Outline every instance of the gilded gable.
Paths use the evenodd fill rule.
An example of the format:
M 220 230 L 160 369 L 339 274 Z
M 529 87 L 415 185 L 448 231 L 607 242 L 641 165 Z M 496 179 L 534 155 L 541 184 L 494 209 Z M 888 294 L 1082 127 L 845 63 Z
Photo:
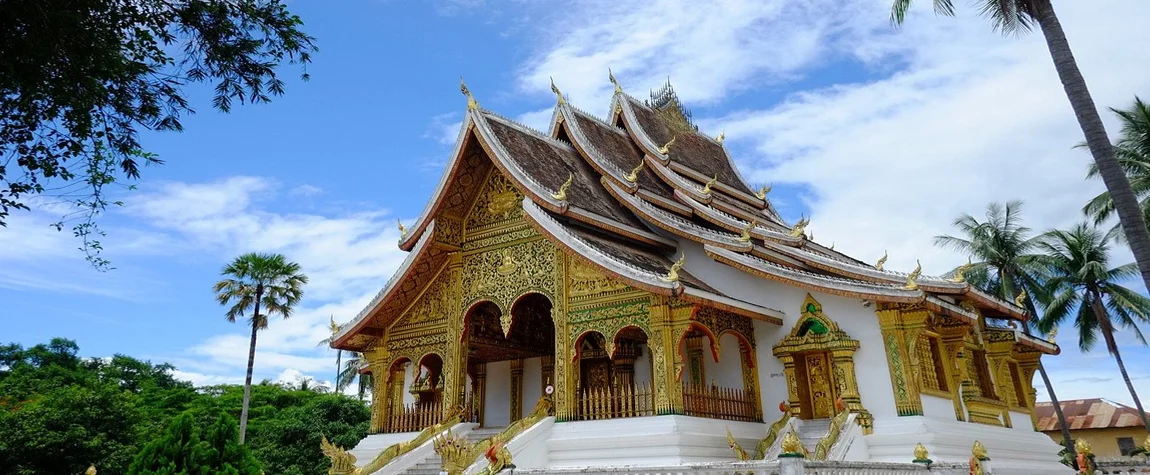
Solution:
M 524 196 L 502 174 L 499 170 L 493 168 L 467 216 L 466 223 L 466 230 L 470 233 L 480 232 L 522 219 L 522 212 L 521 203 Z

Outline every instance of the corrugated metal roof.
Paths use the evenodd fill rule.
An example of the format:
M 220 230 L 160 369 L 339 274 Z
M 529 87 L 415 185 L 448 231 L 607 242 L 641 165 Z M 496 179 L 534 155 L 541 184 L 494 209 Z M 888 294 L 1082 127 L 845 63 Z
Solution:
M 1068 421 L 1071 430 L 1134 427 L 1142 427 L 1143 423 L 1136 409 L 1111 401 L 1100 398 L 1092 398 L 1066 401 L 1061 402 L 1063 412 Z M 1038 420 L 1038 431 L 1057 431 L 1061 430 L 1051 402 L 1038 402 L 1035 409 Z

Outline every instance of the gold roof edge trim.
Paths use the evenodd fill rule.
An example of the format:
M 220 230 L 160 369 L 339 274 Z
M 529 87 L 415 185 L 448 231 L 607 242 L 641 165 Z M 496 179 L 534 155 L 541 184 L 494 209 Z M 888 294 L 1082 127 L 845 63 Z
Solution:
M 462 162 L 462 157 L 467 136 L 474 124 L 469 111 L 465 116 L 458 135 L 449 161 L 439 181 L 428 202 L 419 216 L 412 224 L 405 238 L 400 238 L 399 247 L 405 251 L 410 251 L 414 245 L 422 236 L 428 224 L 441 205 L 445 197 L 446 189 L 453 180 Z
M 709 244 L 738 251 L 746 252 L 751 250 L 753 246 L 751 242 L 740 242 L 738 234 L 725 233 L 700 226 L 660 208 L 637 197 L 625 193 L 609 183 L 604 183 L 607 191 L 631 211 L 641 218 L 666 231 L 689 240 L 704 244 Z
M 621 169 L 613 163 L 603 158 L 604 154 L 588 139 L 578 122 L 569 116 L 578 113 L 571 105 L 564 104 L 557 106 L 557 113 L 565 118 L 562 123 L 553 125 L 553 127 L 566 127 L 574 147 L 587 162 L 602 175 L 610 178 L 618 184 L 625 187 L 632 193 L 640 188 L 637 183 L 632 183 L 626 180 L 627 171 Z M 618 129 L 612 126 L 608 126 L 612 129 Z

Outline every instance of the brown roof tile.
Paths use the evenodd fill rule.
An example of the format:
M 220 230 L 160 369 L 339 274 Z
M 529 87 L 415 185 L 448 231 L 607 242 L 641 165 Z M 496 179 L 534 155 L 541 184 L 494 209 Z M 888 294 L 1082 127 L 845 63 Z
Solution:
M 1136 409 L 1101 398 L 1093 398 L 1065 401 L 1061 402 L 1063 412 L 1068 421 L 1071 430 L 1086 429 L 1096 429 L 1130 427 L 1139 427 L 1143 425 Z M 1060 427 L 1051 402 L 1038 402 L 1035 408 L 1035 414 L 1038 419 L 1038 430 L 1043 431 L 1059 431 Z
M 577 109 L 571 108 L 576 121 L 576 125 L 597 150 L 602 154 L 604 159 L 608 160 L 621 170 L 628 172 L 638 165 L 643 158 L 642 154 L 629 137 L 614 127 L 586 115 Z M 671 188 L 646 167 L 640 172 L 637 183 L 639 187 L 669 199 L 674 199 Z

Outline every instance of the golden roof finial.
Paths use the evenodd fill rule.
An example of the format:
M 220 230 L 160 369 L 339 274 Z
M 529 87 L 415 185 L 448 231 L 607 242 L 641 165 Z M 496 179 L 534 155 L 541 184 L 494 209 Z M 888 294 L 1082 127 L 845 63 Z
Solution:
M 571 173 L 568 178 L 560 187 L 556 192 L 551 195 L 554 199 L 561 201 L 567 201 L 567 191 L 570 186 L 573 182 L 573 173 Z
M 460 85 L 460 89 L 461 93 L 467 97 L 467 108 L 469 111 L 473 110 L 477 110 L 480 108 L 479 103 L 475 100 L 470 91 L 466 85 L 462 77 L 461 78 Z
M 1058 332 L 1058 327 L 1054 327 L 1047 333 L 1047 341 L 1051 343 L 1055 342 Z M 1147 442 L 1150 442 L 1150 436 L 1148 436 Z M 1150 451 L 1150 449 L 1147 450 Z
M 624 177 L 630 183 L 636 183 L 638 179 L 640 171 L 645 167 L 645 161 L 641 159 L 639 164 L 629 173 Z
M 332 335 L 337 334 L 340 330 L 340 326 L 334 320 L 334 315 L 329 316 L 329 329 Z
M 793 237 L 805 237 L 805 228 L 809 223 L 809 219 L 803 216 L 792 228 L 790 234 Z
M 613 74 L 612 70 L 609 67 L 609 81 L 613 84 L 614 88 L 614 92 L 617 94 L 623 92 L 622 88 L 616 78 Z
M 1015 306 L 1024 308 L 1026 300 L 1028 299 L 1028 294 L 1024 288 L 1014 299 L 1014 304 Z
M 400 234 L 400 238 L 402 239 L 406 237 L 408 233 L 408 229 L 403 225 L 401 221 L 397 220 L 397 223 Z
M 721 145 L 724 142 L 725 138 L 725 131 L 721 131 L 715 139 L 716 142 Z
M 701 192 L 704 194 L 709 194 L 712 192 L 712 188 L 715 183 L 717 183 L 717 173 L 712 179 L 705 183 L 704 187 Z
M 835 247 L 835 241 L 832 241 L 832 243 L 828 249 L 833 251 Z
M 97 475 L 97 470 L 93 463 L 85 472 L 85 475 Z
M 751 220 L 748 224 L 742 231 L 741 235 L 737 240 L 740 242 L 750 242 L 752 238 L 751 232 L 753 228 L 757 225 L 757 220 Z
M 972 456 L 980 460 L 988 460 L 987 452 L 985 446 L 981 442 L 976 440 L 972 447 Z M 1084 439 L 1077 439 L 1081 441 Z
M 563 105 L 567 103 L 566 102 L 564 97 L 560 90 L 557 86 L 552 77 L 551 80 L 550 86 L 553 93 L 555 93 L 557 97 L 557 101 L 559 105 Z
M 675 143 L 677 139 L 677 134 L 671 138 L 672 139 L 662 146 L 658 148 L 657 152 L 663 155 L 668 155 L 670 151 L 670 147 Z
M 884 265 L 888 258 L 888 253 L 884 249 L 884 253 L 882 257 L 876 262 L 875 267 L 876 269 L 880 271 L 884 270 Z
M 956 269 L 954 277 L 951 278 L 950 281 L 956 283 L 961 283 L 965 282 L 965 273 L 974 266 L 970 258 L 968 256 L 968 262 L 960 266 Z
M 758 199 L 762 200 L 766 200 L 768 193 L 772 190 L 772 186 L 767 185 L 763 185 L 760 189 L 755 195 Z
M 914 462 L 922 463 L 925 462 L 929 463 L 930 460 L 928 451 L 924 445 L 920 443 L 917 443 L 914 448 L 913 452 L 914 456 Z
M 678 282 L 680 279 L 679 272 L 682 268 L 685 263 L 685 253 L 674 263 L 673 263 L 669 270 L 668 274 L 661 279 L 667 282 Z
M 919 287 L 916 280 L 921 274 L 921 270 L 922 270 L 920 261 L 916 260 L 916 267 L 907 277 L 906 286 L 905 284 L 904 289 L 909 290 L 917 290 Z

